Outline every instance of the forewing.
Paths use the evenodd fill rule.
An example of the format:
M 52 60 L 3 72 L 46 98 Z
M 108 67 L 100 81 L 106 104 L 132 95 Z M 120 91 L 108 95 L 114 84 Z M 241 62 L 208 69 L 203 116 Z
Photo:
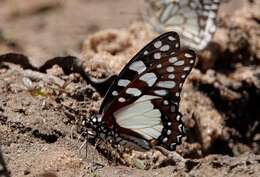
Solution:
M 169 99 L 173 102 L 178 105 L 180 100 L 180 93 L 184 82 L 187 76 L 191 70 L 195 62 L 196 56 L 193 50 L 186 49 L 175 51 L 170 54 L 165 54 L 161 52 L 157 52 L 152 55 L 147 54 L 151 57 L 149 64 L 144 71 L 140 74 L 136 71 L 137 75 L 133 80 L 128 80 L 128 78 L 132 77 L 132 75 L 124 75 L 124 77 L 120 77 L 114 82 L 115 87 L 110 90 L 110 93 L 117 92 L 117 94 L 109 105 L 104 112 L 104 119 L 111 117 L 111 114 L 119 109 L 132 103 L 144 95 L 151 95 L 161 97 L 165 99 Z M 137 60 L 138 61 L 133 62 L 124 69 L 124 73 L 130 73 L 133 71 L 131 66 L 135 65 L 141 61 Z M 123 84 L 127 79 L 128 81 L 125 85 L 121 87 L 116 87 Z M 155 43 L 159 41 L 154 41 Z
M 158 57 L 157 55 L 159 54 L 163 56 L 168 56 L 173 52 L 177 52 L 180 48 L 180 42 L 178 34 L 175 32 L 168 32 L 163 34 L 156 38 L 148 44 L 133 57 L 129 62 L 123 69 L 118 76 L 114 81 L 106 94 L 99 111 L 101 113 L 106 111 L 109 106 L 118 96 L 120 92 L 128 86 L 128 84 L 137 78 L 149 68 L 155 60 L 153 60 L 154 57 Z

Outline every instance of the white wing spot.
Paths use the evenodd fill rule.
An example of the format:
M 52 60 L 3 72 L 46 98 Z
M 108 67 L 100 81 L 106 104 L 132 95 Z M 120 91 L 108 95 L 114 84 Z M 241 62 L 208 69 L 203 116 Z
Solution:
M 145 50 L 143 54 L 145 55 L 148 55 L 149 52 L 146 50 L 146 52 Z
M 193 62 L 194 64 L 194 60 L 190 60 L 191 65 Z
M 193 58 L 193 54 L 192 56 L 190 53 L 186 53 L 183 55 L 187 58 Z
M 184 79 L 186 76 L 187 75 L 183 75 L 180 77 Z
M 177 97 L 181 96 L 180 95 L 179 91 L 178 93 L 177 91 L 175 95 L 177 96 L 175 97 Z
M 171 126 L 171 122 L 168 122 L 167 125 L 170 126 Z
M 170 66 L 166 68 L 167 72 L 173 72 L 174 71 L 174 67 Z
M 168 77 L 170 79 L 174 79 L 175 77 L 175 75 L 173 74 L 169 74 Z
M 167 91 L 165 90 L 155 90 L 154 93 L 161 96 L 165 96 L 167 93 Z
M 183 129 L 183 125 L 181 124 L 179 125 L 178 126 L 178 130 L 181 132 L 183 132 L 182 127 Z
M 164 143 L 166 143 L 168 139 L 166 136 L 162 141 Z
M 146 67 L 144 63 L 142 62 L 144 61 L 136 61 L 132 63 L 129 67 L 129 69 L 135 71 L 139 74 L 140 74 L 147 69 L 146 68 Z
M 158 53 L 158 52 L 154 54 L 154 59 L 160 59 L 161 57 L 161 53 Z
M 177 142 L 181 142 L 182 135 L 178 135 L 177 138 Z
M 180 66 L 184 65 L 184 61 L 183 60 L 179 60 L 181 61 L 177 61 L 177 62 L 173 64 L 176 66 Z
M 168 89 L 173 88 L 174 88 L 176 84 L 174 81 L 159 81 L 157 84 L 158 87 L 166 88 L 170 88 Z
M 177 49 L 179 47 L 179 43 L 176 43 L 175 46 Z
M 181 116 L 179 115 L 177 115 L 176 120 L 179 122 L 181 120 Z
M 177 40 L 172 36 L 169 36 L 168 39 L 171 41 Z
M 142 93 L 139 89 L 135 88 L 127 88 L 126 93 L 129 94 L 130 94 L 134 96 L 140 96 Z
M 168 105 L 170 103 L 166 100 L 164 100 L 163 103 L 164 105 Z
M 120 102 L 125 102 L 127 100 L 125 98 L 121 97 L 117 100 Z
M 177 57 L 171 57 L 170 59 L 169 57 L 169 62 L 172 63 L 176 62 L 178 59 Z
M 162 68 L 162 64 L 159 64 L 155 67 L 159 68 Z
M 190 67 L 184 67 L 184 69 L 182 70 L 186 71 L 190 70 Z
M 144 95 L 141 97 L 137 100 L 136 99 L 136 103 L 139 102 L 140 102 L 153 99 L 157 98 L 161 98 L 160 97 L 152 95 Z
M 170 46 L 168 45 L 163 45 L 160 49 L 160 51 L 168 51 L 170 48 Z
M 149 87 L 153 86 L 157 79 L 156 75 L 153 73 L 146 73 L 139 78 L 139 79 L 145 82 Z
M 171 130 L 168 130 L 167 133 L 167 135 L 170 135 L 171 134 Z
M 176 143 L 172 143 L 170 146 L 171 150 L 172 149 L 176 146 Z
M 112 93 L 113 96 L 117 96 L 118 94 L 118 93 L 115 89 Z
M 161 41 L 157 41 L 154 43 L 154 47 L 157 48 L 161 47 L 162 43 Z
M 125 79 L 120 79 L 118 82 L 118 86 L 126 87 L 130 82 L 129 80 Z

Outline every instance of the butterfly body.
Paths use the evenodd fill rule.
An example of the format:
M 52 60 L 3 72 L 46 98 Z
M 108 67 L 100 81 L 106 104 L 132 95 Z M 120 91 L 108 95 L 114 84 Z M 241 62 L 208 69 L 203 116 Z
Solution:
M 99 113 L 88 120 L 88 127 L 91 127 L 95 133 L 95 138 L 99 138 L 111 141 L 112 144 L 126 146 L 132 149 L 143 150 L 147 150 L 159 145 L 170 150 L 174 150 L 177 144 L 181 143 L 181 139 L 184 135 L 184 127 L 181 119 L 182 115 L 178 112 L 178 107 L 180 99 L 180 94 L 183 83 L 191 70 L 194 64 L 196 56 L 192 50 L 180 48 L 180 43 L 178 34 L 174 32 L 168 32 L 158 37 L 152 41 L 133 57 L 120 73 L 109 89 L 100 108 Z

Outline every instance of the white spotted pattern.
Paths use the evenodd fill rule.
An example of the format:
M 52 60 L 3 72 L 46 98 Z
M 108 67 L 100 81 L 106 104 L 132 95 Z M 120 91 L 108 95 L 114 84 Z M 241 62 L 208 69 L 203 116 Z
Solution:
M 171 130 L 168 130 L 167 133 L 167 135 L 170 135 L 171 134 Z
M 118 94 L 118 93 L 115 89 L 112 93 L 113 96 L 117 96 Z
M 168 138 L 166 137 L 164 138 L 163 138 L 162 142 L 165 143 L 167 142 Z
M 164 96 L 167 94 L 167 91 L 165 90 L 156 90 L 153 92 L 157 95 Z
M 143 81 L 150 87 L 152 87 L 157 80 L 157 76 L 153 73 L 146 73 L 139 78 L 139 79 Z
M 164 105 L 168 105 L 170 103 L 166 100 L 164 100 L 163 103 Z
M 125 98 L 121 97 L 117 100 L 120 102 L 125 102 L 126 101 Z
M 129 80 L 125 79 L 120 79 L 118 82 L 118 86 L 126 87 L 130 82 Z
M 177 142 L 181 142 L 182 135 L 177 135 Z
M 173 81 L 159 81 L 157 84 L 158 87 L 166 88 L 170 89 L 175 87 L 176 83 Z
M 135 88 L 127 88 L 126 91 L 126 93 L 134 96 L 140 96 L 142 93 L 139 89 Z
M 174 79 L 175 77 L 175 75 L 173 74 L 169 74 L 168 77 L 170 79 Z
M 162 64 L 159 64 L 155 67 L 159 68 L 162 68 Z
M 194 56 L 189 53 L 185 53 L 184 56 L 188 58 L 194 58 L 192 57 Z
M 144 63 L 142 62 L 144 61 L 136 61 L 132 63 L 129 67 L 129 69 L 135 71 L 139 74 L 140 74 L 147 69 L 146 68 L 146 67 Z
M 173 72 L 174 71 L 174 67 L 170 66 L 166 68 L 167 72 Z
M 172 36 L 169 36 L 168 39 L 171 41 L 177 40 Z
M 175 143 L 171 143 L 170 148 L 172 149 L 178 144 Z
M 161 57 L 161 53 L 158 52 L 154 54 L 154 59 L 160 59 Z
M 179 115 L 177 115 L 176 120 L 179 122 L 181 120 L 181 116 Z
M 154 47 L 157 48 L 161 47 L 162 43 L 161 41 L 157 41 L 154 43 Z
M 184 67 L 184 69 L 182 70 L 186 71 L 190 70 L 190 67 Z
M 159 49 L 162 51 L 168 51 L 170 48 L 170 46 L 168 45 L 164 45 Z
M 177 57 L 172 57 L 170 58 L 169 59 L 170 64 L 171 63 L 175 63 L 178 59 Z
M 173 64 L 176 66 L 180 66 L 184 65 L 184 61 L 182 60 L 178 61 Z
M 178 126 L 178 130 L 181 132 L 183 132 L 183 125 L 181 124 L 179 125 Z

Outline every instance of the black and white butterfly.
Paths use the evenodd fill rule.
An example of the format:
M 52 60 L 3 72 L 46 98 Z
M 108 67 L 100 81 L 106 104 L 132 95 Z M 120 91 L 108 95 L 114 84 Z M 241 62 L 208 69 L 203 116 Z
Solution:
M 214 32 L 216 31 L 216 18 L 220 3 L 220 0 L 145 0 L 145 19 L 148 23 L 152 25 L 155 30 L 160 33 L 167 31 L 173 30 L 179 33 L 182 40 L 185 45 L 197 50 L 201 50 L 205 48 L 210 41 Z
M 160 146 L 170 150 L 174 150 L 176 145 L 180 143 L 185 129 L 181 120 L 182 116 L 178 109 L 179 108 L 180 94 L 183 84 L 187 76 L 190 72 L 195 62 L 196 56 L 195 52 L 189 49 L 181 49 L 179 37 L 176 32 L 167 32 L 154 39 L 133 57 L 123 69 L 118 76 L 113 82 L 106 95 L 100 108 L 99 114 L 94 115 L 83 124 L 90 129 L 89 134 L 93 135 L 95 139 L 110 140 L 112 144 L 123 145 L 129 148 L 140 150 L 147 150 L 156 146 Z

